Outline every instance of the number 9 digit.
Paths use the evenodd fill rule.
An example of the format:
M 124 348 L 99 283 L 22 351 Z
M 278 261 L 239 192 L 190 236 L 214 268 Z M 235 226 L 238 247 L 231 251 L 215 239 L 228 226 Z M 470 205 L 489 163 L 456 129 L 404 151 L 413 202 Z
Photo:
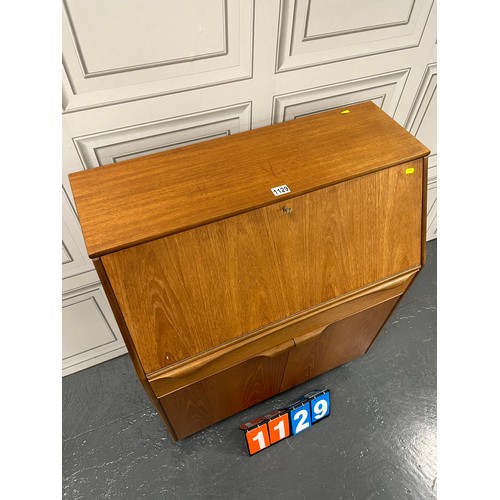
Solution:
M 322 399 L 321 399 L 315 403 L 313 408 L 314 418 L 315 420 L 319 420 L 325 416 L 328 409 L 328 405 L 326 401 Z
M 312 418 L 313 424 L 319 420 L 324 418 L 330 414 L 330 407 L 329 392 L 322 394 L 311 400 L 312 414 Z

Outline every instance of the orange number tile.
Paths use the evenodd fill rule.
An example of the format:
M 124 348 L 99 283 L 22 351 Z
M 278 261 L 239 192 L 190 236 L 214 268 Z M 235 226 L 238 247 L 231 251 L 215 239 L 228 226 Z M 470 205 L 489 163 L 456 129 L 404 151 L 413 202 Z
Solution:
M 269 434 L 271 443 L 272 444 L 284 439 L 290 435 L 289 420 L 288 412 L 287 413 L 278 417 L 268 421 Z
M 246 432 L 246 437 L 248 445 L 250 456 L 270 446 L 269 433 L 268 435 L 267 424 L 262 425 L 257 427 Z

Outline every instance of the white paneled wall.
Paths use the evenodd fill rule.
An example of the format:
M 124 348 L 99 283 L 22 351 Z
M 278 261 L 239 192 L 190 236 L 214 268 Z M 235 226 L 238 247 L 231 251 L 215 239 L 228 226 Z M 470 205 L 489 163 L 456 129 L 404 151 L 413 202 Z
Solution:
M 437 195 L 436 91 L 437 87 L 436 35 L 436 4 L 431 0 L 350 0 L 185 0 L 178 2 L 171 0 L 122 0 L 118 2 L 63 0 L 63 189 L 62 262 L 63 374 L 71 373 L 126 352 L 123 341 L 91 262 L 87 257 L 67 177 L 68 173 L 236 133 L 371 99 L 432 150 L 429 160 L 428 210 L 428 240 L 437 237 Z

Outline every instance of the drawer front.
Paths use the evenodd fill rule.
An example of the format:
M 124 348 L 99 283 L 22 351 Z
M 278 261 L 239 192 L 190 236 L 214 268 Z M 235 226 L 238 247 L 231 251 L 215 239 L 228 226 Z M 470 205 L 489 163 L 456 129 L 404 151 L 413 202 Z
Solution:
M 367 175 L 246 213 L 102 257 L 103 263 L 145 371 L 149 373 L 221 345 L 256 329 L 420 264 L 421 258 L 423 161 L 418 160 Z
M 312 341 L 297 345 L 290 353 L 283 382 L 280 390 L 285 391 L 340 365 L 344 364 L 360 356 L 366 352 L 374 340 L 398 301 L 399 297 L 391 299 L 330 325 L 318 336 Z
M 159 399 L 160 403 L 166 412 L 177 438 L 182 439 L 206 427 L 271 397 L 279 392 L 288 356 L 288 351 L 277 356 L 259 356 L 170 394 Z

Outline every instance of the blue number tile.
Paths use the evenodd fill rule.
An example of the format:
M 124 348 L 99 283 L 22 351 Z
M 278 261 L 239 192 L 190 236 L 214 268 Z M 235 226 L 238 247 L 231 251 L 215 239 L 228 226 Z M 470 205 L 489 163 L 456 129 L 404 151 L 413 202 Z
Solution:
M 292 406 L 289 411 L 290 421 L 292 434 L 295 435 L 310 427 L 312 425 L 311 416 L 311 408 L 308 400 L 297 405 Z
M 318 395 L 314 396 L 310 399 L 311 411 L 311 419 L 313 424 L 320 420 L 325 418 L 330 415 L 330 394 L 328 390 L 324 391 L 321 391 Z

